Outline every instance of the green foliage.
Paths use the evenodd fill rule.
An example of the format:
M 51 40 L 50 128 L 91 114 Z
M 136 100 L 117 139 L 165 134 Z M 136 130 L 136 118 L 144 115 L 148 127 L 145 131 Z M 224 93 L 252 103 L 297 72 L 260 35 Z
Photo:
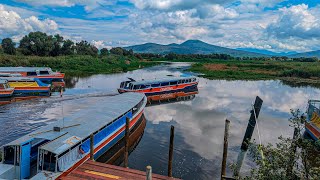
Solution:
M 109 54 L 109 50 L 106 48 L 102 48 L 100 51 L 100 55 L 103 56 L 105 56 Z
M 158 64 L 157 62 L 143 62 L 139 61 L 136 57 L 132 56 L 127 56 L 111 55 L 100 57 L 94 57 L 90 55 L 74 55 L 68 56 L 44 57 L 34 56 L 12 55 L 6 55 L 2 54 L 4 55 L 0 55 L 0 66 L 27 66 L 50 67 L 54 70 L 58 70 L 70 74 L 94 74 L 103 73 L 107 74 L 110 73 L 114 73 L 132 70 L 142 67 L 150 66 Z
M 283 72 L 281 75 L 281 76 L 290 77 L 298 77 L 305 78 L 309 78 L 313 75 L 311 73 L 304 70 L 296 69 L 291 69 L 293 70 L 288 70 Z
M 319 152 L 320 144 L 319 142 L 315 142 L 310 139 L 306 139 L 303 135 L 305 118 L 298 109 L 297 111 L 292 111 L 292 118 L 290 118 L 291 126 L 296 129 L 296 133 L 293 138 L 289 138 L 279 137 L 279 142 L 274 145 L 269 144 L 261 146 L 255 143 L 252 143 L 249 150 L 250 150 L 251 159 L 256 163 L 257 167 L 252 169 L 250 176 L 239 178 L 242 179 L 255 179 L 260 180 L 269 179 L 273 180 L 284 179 L 320 179 L 320 159 Z M 263 156 L 261 156 L 261 151 L 263 152 Z
M 70 55 L 75 54 L 75 51 L 74 42 L 68 39 L 66 40 L 65 40 L 62 46 L 60 51 L 62 52 L 59 54 L 64 55 Z
M 81 41 L 77 43 L 76 42 L 75 50 L 76 48 L 76 53 L 79 55 L 88 55 L 95 56 L 97 55 L 99 50 L 97 48 L 86 41 Z
M 4 53 L 13 55 L 16 54 L 16 50 L 15 45 L 16 45 L 12 40 L 11 38 L 6 38 L 2 40 L 1 46 L 2 48 Z

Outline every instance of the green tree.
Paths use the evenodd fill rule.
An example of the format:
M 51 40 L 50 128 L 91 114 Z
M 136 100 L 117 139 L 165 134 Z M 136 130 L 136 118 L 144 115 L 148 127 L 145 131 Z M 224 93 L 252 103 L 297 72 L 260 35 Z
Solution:
M 54 50 L 54 38 L 53 36 L 49 36 L 45 33 L 39 32 L 40 31 L 36 32 L 32 32 L 25 36 L 21 39 L 19 48 L 20 48 L 22 53 L 25 55 L 33 55 L 44 56 L 48 56 L 50 55 L 52 50 Z
M 111 54 L 122 55 L 124 55 L 124 49 L 123 49 L 120 47 L 114 47 L 116 48 L 111 48 L 110 51 Z
M 70 55 L 74 54 L 75 47 L 74 46 L 74 42 L 68 39 L 64 41 L 60 51 L 61 56 L 62 55 Z
M 64 42 L 63 37 L 58 34 L 55 35 L 50 37 L 52 37 L 53 48 L 50 53 L 51 56 L 57 56 L 61 54 L 62 54 L 62 50 L 63 44 Z
M 319 154 L 320 142 L 314 142 L 313 140 L 305 138 L 303 134 L 304 128 L 305 118 L 298 109 L 297 111 L 292 111 L 292 118 L 290 118 L 291 125 L 296 129 L 296 133 L 293 138 L 289 138 L 279 137 L 279 142 L 274 146 L 270 144 L 261 146 L 254 143 L 250 146 L 250 154 L 257 166 L 258 167 L 251 170 L 251 175 L 240 179 L 255 179 L 259 180 L 270 179 L 318 179 L 320 178 L 320 159 Z M 261 156 L 261 151 L 263 152 L 263 156 Z
M 99 50 L 97 48 L 86 41 L 81 41 L 77 43 L 76 44 L 76 53 L 80 55 L 88 55 L 95 56 L 97 55 Z
M 107 48 L 102 48 L 100 51 L 100 55 L 103 56 L 105 56 L 109 54 L 109 52 Z
M 16 45 L 12 40 L 11 38 L 5 38 L 4 40 L 3 38 L 1 45 L 3 49 L 4 53 L 13 55 L 14 53 L 15 55 L 16 51 L 15 45 Z

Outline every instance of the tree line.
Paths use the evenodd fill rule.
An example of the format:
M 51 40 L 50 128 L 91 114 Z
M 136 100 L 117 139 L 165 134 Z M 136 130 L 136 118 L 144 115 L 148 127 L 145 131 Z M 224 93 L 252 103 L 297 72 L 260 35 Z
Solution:
M 132 49 L 128 50 L 120 47 L 114 47 L 109 50 L 106 48 L 99 49 L 95 46 L 84 40 L 78 42 L 74 42 L 69 39 L 64 39 L 60 34 L 52 35 L 48 35 L 45 33 L 37 31 L 38 32 L 31 32 L 23 37 L 20 41 L 18 45 L 9 38 L 2 39 L 1 48 L 4 53 L 12 55 L 19 54 L 27 55 L 44 56 L 76 55 L 107 56 L 105 55 L 112 54 L 124 56 L 134 56 L 140 59 L 162 60 L 166 60 L 170 61 L 174 60 L 183 61 L 199 61 L 222 60 L 254 60 L 277 61 L 287 61 L 310 62 L 316 62 L 320 60 L 315 57 L 311 57 L 289 58 L 285 56 L 280 57 L 276 56 L 270 57 L 234 57 L 230 55 L 226 54 L 213 53 L 211 54 L 183 54 L 171 53 L 165 54 L 143 53 L 134 53 Z
M 23 37 L 20 41 L 18 45 L 10 38 L 4 38 L 1 44 L 1 48 L 4 53 L 12 55 L 19 54 L 27 55 L 44 56 L 49 56 L 72 55 L 86 55 L 97 56 L 99 55 L 104 56 L 110 54 L 124 55 L 125 56 L 134 55 L 133 51 L 124 49 L 120 47 L 116 47 L 109 50 L 107 48 L 103 48 L 99 51 L 97 47 L 84 40 L 76 43 L 69 39 L 64 39 L 60 34 L 52 35 L 48 35 L 45 33 L 37 31 L 39 32 L 31 32 Z

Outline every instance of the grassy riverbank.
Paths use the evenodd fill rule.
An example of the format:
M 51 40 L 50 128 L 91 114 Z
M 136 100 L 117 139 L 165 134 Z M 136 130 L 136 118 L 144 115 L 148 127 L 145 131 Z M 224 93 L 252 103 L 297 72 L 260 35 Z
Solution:
M 216 60 L 214 61 L 197 63 L 193 64 L 190 70 L 194 72 L 201 73 L 203 77 L 211 79 L 241 80 L 258 80 L 279 79 L 300 83 L 320 84 L 320 62 L 292 62 L 270 61 L 249 61 L 227 60 Z
M 111 54 L 101 57 L 97 56 L 97 57 L 86 55 L 72 55 L 68 56 L 46 57 L 33 56 L 15 55 L 10 55 L 0 54 L 0 66 L 27 66 L 50 67 L 54 70 L 61 71 L 71 75 L 90 74 L 105 74 L 121 72 L 138 69 L 143 67 L 147 67 L 159 64 L 160 63 L 148 61 L 142 61 L 137 58 L 133 56 L 127 56 L 115 55 Z

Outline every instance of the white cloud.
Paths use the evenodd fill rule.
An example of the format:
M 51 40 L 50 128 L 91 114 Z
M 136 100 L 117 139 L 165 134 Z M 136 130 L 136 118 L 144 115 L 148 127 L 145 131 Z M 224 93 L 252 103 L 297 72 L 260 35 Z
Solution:
M 279 17 L 275 22 L 270 24 L 267 28 L 267 31 L 270 36 L 274 36 L 277 38 L 283 39 L 294 37 L 305 39 L 311 39 L 320 37 L 320 17 L 313 14 L 306 4 L 302 4 L 300 5 L 292 6 L 288 8 L 286 7 L 279 9 L 280 13 Z
M 19 14 L 14 11 L 7 11 L 4 6 L 0 4 L 0 38 L 13 37 L 13 39 L 17 41 L 18 40 L 24 35 L 25 35 L 30 32 L 35 31 L 40 31 L 48 33 L 54 33 L 58 31 L 58 24 L 54 21 L 49 19 L 39 20 L 37 17 L 33 16 L 26 18 L 22 18 Z
M 106 48 L 110 50 L 112 47 L 109 43 L 104 41 L 100 40 L 96 41 L 97 40 L 92 40 L 91 43 L 93 45 L 99 49 Z

